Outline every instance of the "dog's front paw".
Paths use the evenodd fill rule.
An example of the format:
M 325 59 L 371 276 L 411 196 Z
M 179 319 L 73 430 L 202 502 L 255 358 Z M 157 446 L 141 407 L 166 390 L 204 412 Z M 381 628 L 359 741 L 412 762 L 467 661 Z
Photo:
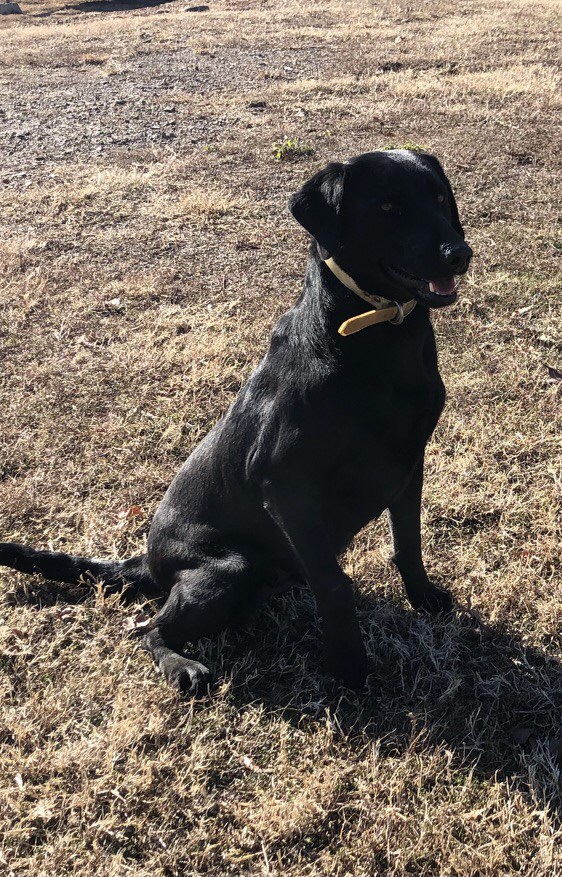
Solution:
M 370 668 L 370 663 L 362 643 L 351 648 L 348 644 L 340 645 L 326 656 L 327 669 L 334 678 L 343 683 L 347 687 L 358 691 L 365 687 Z
M 207 694 L 212 681 L 210 670 L 199 662 L 178 656 L 166 658 L 160 668 L 168 683 L 179 692 L 189 696 L 201 696 Z
M 449 591 L 434 584 L 429 583 L 422 589 L 412 591 L 408 591 L 408 597 L 412 606 L 416 609 L 432 615 L 436 615 L 440 613 L 447 613 L 452 610 L 454 603 L 452 595 Z

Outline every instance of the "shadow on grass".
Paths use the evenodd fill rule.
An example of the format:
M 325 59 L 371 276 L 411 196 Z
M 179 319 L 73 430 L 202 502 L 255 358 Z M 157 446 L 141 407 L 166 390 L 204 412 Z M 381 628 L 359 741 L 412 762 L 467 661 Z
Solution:
M 437 621 L 393 604 L 358 595 L 358 608 L 367 645 L 374 667 L 366 692 L 348 692 L 323 674 L 320 633 L 311 596 L 301 590 L 273 599 L 247 629 L 203 643 L 202 658 L 220 676 L 232 676 L 234 699 L 239 707 L 258 702 L 301 728 L 327 721 L 357 749 L 376 740 L 382 751 L 396 757 L 420 735 L 426 745 L 443 745 L 452 752 L 460 769 L 473 771 L 484 779 L 511 777 L 522 790 L 547 806 L 562 821 L 562 792 L 559 779 L 562 768 L 562 665 L 548 654 L 528 646 L 498 626 L 482 629 L 466 614 L 458 612 Z
M 68 4 L 63 8 L 75 10 L 81 12 L 117 12 L 156 7 L 162 5 L 172 2 L 174 0 L 82 0 L 82 2 L 72 4 Z
M 459 612 L 434 620 L 396 604 L 359 593 L 356 602 L 373 669 L 367 689 L 356 694 L 341 687 L 323 673 L 321 636 L 312 595 L 306 588 L 296 588 L 289 593 L 271 598 L 247 626 L 201 642 L 196 648 L 187 648 L 185 652 L 209 665 L 216 679 L 232 679 L 230 695 L 238 709 L 258 703 L 305 731 L 327 722 L 358 751 L 376 741 L 382 753 L 396 758 L 421 737 L 424 746 L 444 746 L 452 752 L 460 771 L 472 771 L 483 779 L 511 779 L 526 794 L 548 807 L 556 819 L 562 821 L 562 664 L 546 652 L 529 646 L 497 625 L 482 629 L 465 613 Z M 83 601 L 84 586 L 70 587 L 22 577 L 11 598 L 12 605 L 33 604 L 40 606 Z
M 156 7 L 173 2 L 173 0 L 82 0 L 82 2 L 67 4 L 62 4 L 61 6 L 32 14 L 31 18 L 45 18 L 55 15 L 60 15 L 69 12 L 91 12 L 96 13 L 123 12 Z

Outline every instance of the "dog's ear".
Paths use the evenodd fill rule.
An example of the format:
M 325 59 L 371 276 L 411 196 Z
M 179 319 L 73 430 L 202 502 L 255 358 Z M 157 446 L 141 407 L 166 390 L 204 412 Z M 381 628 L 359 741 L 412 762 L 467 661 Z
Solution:
M 427 153 L 423 153 L 419 156 L 426 162 L 442 181 L 446 187 L 453 226 L 460 236 L 464 239 L 465 235 L 460 221 L 457 204 L 449 181 L 439 161 L 434 155 Z
M 345 173 L 343 164 L 334 162 L 317 173 L 290 199 L 289 206 L 292 214 L 299 223 L 309 232 L 319 245 L 321 257 L 325 259 L 335 252 L 340 239 L 341 225 L 340 215 Z

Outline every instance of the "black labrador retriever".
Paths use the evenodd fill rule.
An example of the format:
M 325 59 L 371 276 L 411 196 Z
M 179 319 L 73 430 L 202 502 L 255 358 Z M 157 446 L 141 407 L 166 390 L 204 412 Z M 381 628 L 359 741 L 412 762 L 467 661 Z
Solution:
M 445 397 L 429 310 L 451 304 L 456 299 L 456 277 L 467 271 L 473 251 L 465 242 L 453 193 L 439 162 L 431 155 L 403 149 L 366 153 L 344 163 L 332 163 L 312 177 L 290 201 L 290 210 L 312 238 L 303 292 L 296 305 L 278 320 L 266 355 L 229 410 L 193 452 L 171 484 L 151 524 L 147 555 L 120 562 L 93 560 L 1 542 L 0 563 L 27 573 L 40 572 L 45 578 L 76 583 L 87 573 L 116 588 L 127 582 L 134 590 L 169 590 L 168 600 L 145 629 L 142 643 L 171 685 L 193 694 L 208 687 L 209 669 L 181 654 L 184 644 L 216 633 L 244 615 L 277 580 L 305 580 L 313 590 L 322 622 L 327 664 L 331 674 L 351 687 L 364 685 L 369 666 L 355 610 L 352 584 L 337 559 L 362 527 L 388 509 L 394 544 L 394 557 L 412 606 L 434 613 L 451 608 L 451 594 L 430 582 L 421 558 L 420 511 L 425 446 L 437 423 Z

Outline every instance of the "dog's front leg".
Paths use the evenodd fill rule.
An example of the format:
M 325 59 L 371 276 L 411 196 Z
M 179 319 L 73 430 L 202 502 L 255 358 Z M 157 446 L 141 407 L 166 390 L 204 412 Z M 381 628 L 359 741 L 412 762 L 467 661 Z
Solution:
M 389 507 L 388 512 L 394 546 L 393 561 L 399 570 L 410 602 L 414 608 L 424 610 L 433 614 L 451 609 L 453 604 L 451 595 L 448 591 L 433 584 L 429 579 L 422 560 L 420 518 L 423 481 L 423 456 L 415 469 L 409 482 L 399 496 Z
M 368 672 L 368 661 L 357 618 L 351 580 L 341 569 L 322 522 L 322 512 L 304 485 L 292 491 L 289 482 L 282 485 L 269 482 L 264 486 L 264 507 L 283 534 L 290 548 L 299 570 L 313 591 L 322 623 L 327 667 L 334 677 L 340 679 L 349 687 L 360 688 L 364 686 Z

